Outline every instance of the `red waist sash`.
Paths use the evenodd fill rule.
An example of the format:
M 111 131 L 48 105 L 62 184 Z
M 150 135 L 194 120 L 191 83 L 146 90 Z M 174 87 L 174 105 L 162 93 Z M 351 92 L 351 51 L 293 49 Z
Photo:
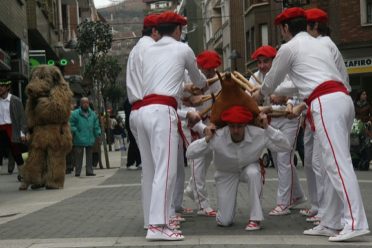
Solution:
M 151 94 L 146 96 L 141 100 L 137 101 L 132 104 L 132 110 L 137 110 L 141 108 L 142 107 L 154 104 L 160 104 L 170 106 L 177 110 L 177 102 L 175 98 L 174 97 L 159 95 L 155 94 Z
M 315 127 L 313 119 L 311 113 L 311 102 L 315 99 L 327 94 L 329 94 L 337 92 L 342 92 L 348 95 L 350 95 L 349 94 L 346 88 L 341 82 L 333 81 L 326 81 L 316 87 L 307 99 L 305 99 L 305 102 L 308 106 L 306 117 L 308 120 L 310 124 L 312 132 L 313 131 L 315 131 Z

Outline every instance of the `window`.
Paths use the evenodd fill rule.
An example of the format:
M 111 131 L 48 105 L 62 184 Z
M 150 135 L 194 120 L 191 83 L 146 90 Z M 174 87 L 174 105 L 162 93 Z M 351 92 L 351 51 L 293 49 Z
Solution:
M 250 32 L 251 36 L 250 34 L 251 41 L 250 39 L 250 50 L 252 54 L 254 52 L 256 48 L 255 47 L 255 35 L 254 31 L 255 33 L 254 27 L 252 27 Z
M 366 4 L 366 8 L 367 22 L 368 24 L 372 24 L 372 0 L 367 0 Z
M 230 7 L 229 5 L 229 1 L 226 1 L 226 0 L 222 2 L 221 7 L 222 23 L 223 24 L 229 20 L 229 11 Z
M 251 0 L 244 0 L 244 9 L 246 10 L 250 7 L 251 3 Z
M 261 46 L 266 45 L 268 45 L 268 25 L 266 24 L 262 24 L 260 25 L 261 39 Z
M 250 44 L 250 33 L 251 32 L 247 31 L 245 37 L 246 46 L 245 47 L 246 51 L 246 55 L 248 55 L 245 57 L 249 58 L 251 57 Z
M 360 11 L 361 21 L 361 25 L 372 25 L 372 0 L 360 0 Z

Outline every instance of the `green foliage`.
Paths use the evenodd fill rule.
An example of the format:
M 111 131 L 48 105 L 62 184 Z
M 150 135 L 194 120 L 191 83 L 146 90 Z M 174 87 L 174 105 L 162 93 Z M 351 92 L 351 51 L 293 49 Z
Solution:
M 78 27 L 78 31 L 77 38 L 78 42 L 77 45 L 77 49 L 78 53 L 82 55 L 86 55 L 90 54 L 94 58 L 102 54 L 106 54 L 111 47 L 113 37 L 109 25 L 100 21 L 95 22 L 84 20 Z
M 121 68 L 116 58 L 109 56 L 100 56 L 94 61 L 89 61 L 85 68 L 84 75 L 85 77 L 97 80 L 103 83 L 103 85 L 109 85 L 115 84 L 117 78 L 121 70 Z

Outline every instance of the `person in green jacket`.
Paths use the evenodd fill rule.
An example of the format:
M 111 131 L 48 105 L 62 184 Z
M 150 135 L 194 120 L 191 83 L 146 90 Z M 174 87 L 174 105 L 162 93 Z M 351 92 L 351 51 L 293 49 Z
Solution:
M 97 137 L 101 135 L 101 131 L 98 118 L 96 114 L 89 106 L 89 98 L 83 97 L 80 101 L 80 107 L 72 112 L 70 119 L 70 124 L 71 130 L 73 137 L 73 141 L 75 161 L 76 168 L 75 169 L 75 176 L 79 177 L 82 169 L 82 165 L 84 150 L 85 148 L 86 158 L 86 176 L 96 176 L 93 172 L 92 161 L 92 148 L 94 144 Z

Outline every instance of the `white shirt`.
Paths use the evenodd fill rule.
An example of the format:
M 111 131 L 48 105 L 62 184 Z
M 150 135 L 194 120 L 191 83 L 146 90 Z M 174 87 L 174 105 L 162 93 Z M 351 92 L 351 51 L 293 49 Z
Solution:
M 255 72 L 254 75 L 259 81 L 260 79 L 260 82 L 263 82 L 264 80 L 265 75 L 259 70 Z M 250 82 L 256 85 L 260 85 L 252 75 L 249 79 Z
M 202 73 L 197 68 L 195 56 L 191 48 L 187 45 L 181 42 L 177 41 L 173 38 L 168 36 L 164 36 L 160 40 L 148 47 L 143 57 L 143 74 L 144 96 L 151 94 L 156 94 L 174 97 L 178 100 L 182 94 L 183 89 L 184 73 L 186 68 L 191 81 L 198 87 L 203 88 L 206 84 L 206 79 Z
M 330 49 L 317 39 L 313 37 L 306 32 L 300 32 L 285 44 L 282 45 L 273 61 L 272 67 L 266 75 L 260 92 L 264 95 L 270 95 L 275 89 L 285 78 L 286 74 L 288 74 L 293 83 L 298 89 L 299 93 L 303 98 L 307 98 L 318 85 L 324 82 L 332 80 L 342 82 L 343 80 L 341 75 L 337 69 L 332 55 Z
M 214 163 L 217 170 L 229 172 L 240 172 L 241 169 L 250 164 L 258 162 L 264 148 L 267 147 L 273 151 L 286 151 L 291 148 L 291 146 L 287 138 L 278 130 L 270 126 L 266 130 L 258 127 L 247 125 L 245 129 L 245 135 L 244 140 L 239 143 L 234 143 L 231 139 L 230 131 L 228 126 L 217 130 L 212 139 L 211 139 L 208 144 L 204 138 L 194 141 L 188 148 L 186 154 L 187 158 L 194 159 L 210 151 L 214 151 Z
M 139 100 L 142 100 L 144 96 L 143 95 L 142 68 L 143 55 L 147 48 L 151 45 L 155 43 L 155 40 L 149 36 L 143 36 L 137 43 L 133 48 L 129 55 L 127 63 L 126 82 L 128 98 L 129 102 L 132 103 Z
M 8 96 L 4 99 L 0 97 L 0 125 L 9 124 L 11 124 L 12 123 L 10 115 L 10 101 L 11 95 L 12 94 L 8 93 Z
M 335 64 L 343 79 L 342 83 L 344 84 L 348 91 L 349 92 L 351 92 L 351 87 L 349 82 L 349 78 L 345 64 L 344 60 L 339 50 L 334 42 L 327 36 L 318 36 L 317 38 L 325 45 L 329 48 L 333 56 Z

